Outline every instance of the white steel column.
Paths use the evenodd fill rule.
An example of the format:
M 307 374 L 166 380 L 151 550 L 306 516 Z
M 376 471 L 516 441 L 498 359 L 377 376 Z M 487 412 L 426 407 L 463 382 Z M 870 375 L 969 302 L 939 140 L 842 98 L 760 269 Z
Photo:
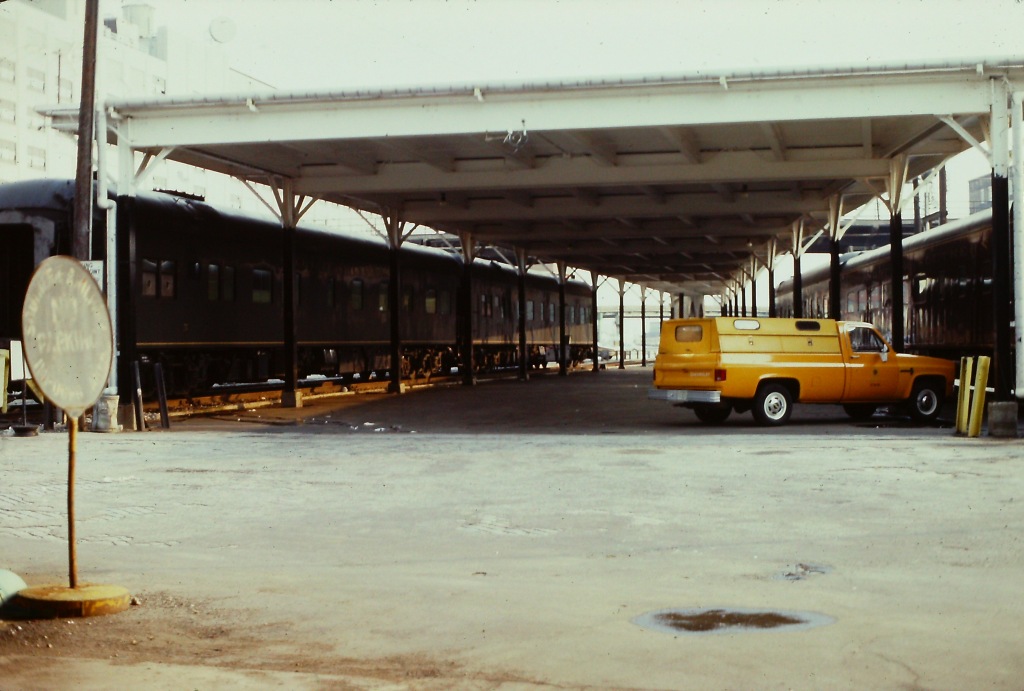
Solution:
M 1013 277 L 1015 334 L 1016 354 L 1015 393 L 1018 399 L 1024 398 L 1024 360 L 1022 346 L 1024 342 L 1024 115 L 1021 110 L 1024 105 L 1024 92 L 1016 91 L 1012 93 L 1012 110 L 1011 115 L 1013 144 L 1012 165 L 1012 196 L 1014 262 Z

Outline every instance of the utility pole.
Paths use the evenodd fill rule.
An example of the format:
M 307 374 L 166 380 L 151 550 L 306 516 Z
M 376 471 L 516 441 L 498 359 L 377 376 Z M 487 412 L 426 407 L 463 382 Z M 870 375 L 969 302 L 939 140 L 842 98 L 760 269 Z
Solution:
M 91 260 L 91 248 L 90 248 L 93 194 L 92 173 L 92 145 L 94 129 L 94 116 L 98 11 L 99 0 L 86 0 L 83 48 L 82 75 L 78 135 L 77 164 L 75 183 L 75 200 L 73 210 L 73 255 L 77 260 Z

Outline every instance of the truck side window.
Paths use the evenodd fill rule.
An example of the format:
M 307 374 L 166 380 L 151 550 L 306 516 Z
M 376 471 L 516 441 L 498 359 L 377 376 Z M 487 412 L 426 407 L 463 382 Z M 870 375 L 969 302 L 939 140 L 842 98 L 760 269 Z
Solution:
M 851 331 L 850 336 L 852 349 L 856 352 L 883 352 L 885 349 L 884 344 L 874 331 L 870 329 L 861 327 Z

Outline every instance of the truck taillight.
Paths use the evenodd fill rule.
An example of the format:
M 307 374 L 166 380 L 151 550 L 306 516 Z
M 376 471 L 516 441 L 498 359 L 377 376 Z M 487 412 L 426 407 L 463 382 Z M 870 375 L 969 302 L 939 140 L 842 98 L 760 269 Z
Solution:
M 726 381 L 727 377 L 727 373 L 725 369 L 715 369 L 714 374 L 714 382 L 722 382 Z

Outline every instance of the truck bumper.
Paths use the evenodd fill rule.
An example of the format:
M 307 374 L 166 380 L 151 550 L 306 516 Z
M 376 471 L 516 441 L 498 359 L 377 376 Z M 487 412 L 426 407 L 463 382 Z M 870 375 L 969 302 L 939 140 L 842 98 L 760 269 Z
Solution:
M 716 404 L 721 402 L 721 392 L 717 391 L 674 389 L 661 389 L 651 388 L 648 392 L 649 399 L 666 401 L 677 404 L 693 403 L 698 404 Z

